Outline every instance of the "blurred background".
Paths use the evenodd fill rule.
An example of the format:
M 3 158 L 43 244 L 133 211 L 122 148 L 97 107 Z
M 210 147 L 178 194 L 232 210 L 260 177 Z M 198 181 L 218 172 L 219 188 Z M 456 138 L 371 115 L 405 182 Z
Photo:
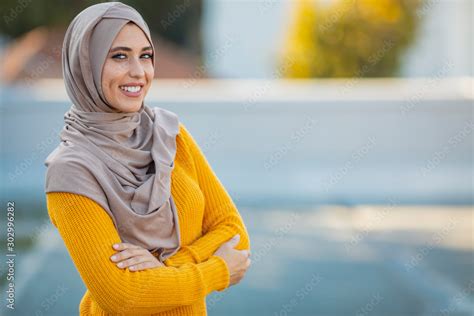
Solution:
M 135 7 L 144 17 L 152 31 L 157 55 L 156 79 L 147 98 L 147 106 L 160 106 L 178 114 L 200 145 L 213 168 L 237 204 L 251 236 L 253 265 L 240 285 L 207 297 L 208 315 L 474 315 L 474 245 L 473 234 L 474 196 L 473 29 L 474 3 L 470 0 L 192 0 L 122 1 Z M 1 267 L 2 315 L 76 315 L 85 288 L 56 230 L 48 220 L 44 194 L 45 157 L 58 145 L 64 114 L 71 105 L 64 88 L 61 71 L 61 42 L 70 20 L 84 8 L 100 1 L 4 0 L 0 4 L 0 56 L 1 74 L 0 93 L 1 205 L 2 263 Z M 15 311 L 7 309 L 7 215 L 8 201 L 15 201 Z

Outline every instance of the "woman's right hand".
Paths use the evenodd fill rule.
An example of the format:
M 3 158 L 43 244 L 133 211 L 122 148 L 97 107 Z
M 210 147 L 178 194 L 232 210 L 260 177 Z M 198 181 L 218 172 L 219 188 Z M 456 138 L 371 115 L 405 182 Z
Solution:
M 238 234 L 231 239 L 220 246 L 216 251 L 214 255 L 221 257 L 226 263 L 230 273 L 230 281 L 229 286 L 239 283 L 245 274 L 251 263 L 250 254 L 250 250 L 238 250 L 233 247 L 237 246 L 240 240 L 240 235 Z

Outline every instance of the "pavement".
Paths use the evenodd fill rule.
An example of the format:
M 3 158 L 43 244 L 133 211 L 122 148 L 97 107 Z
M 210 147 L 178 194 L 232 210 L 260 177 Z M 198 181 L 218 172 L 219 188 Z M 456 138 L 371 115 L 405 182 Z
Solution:
M 393 205 L 363 205 L 354 207 L 334 206 L 322 206 L 300 209 L 287 209 L 240 208 L 240 211 L 250 233 L 252 249 L 252 265 L 242 282 L 223 292 L 215 292 L 208 296 L 207 303 L 209 315 L 368 315 L 474 315 L 474 278 L 473 207 L 421 206 L 401 206 Z M 3 288 L 1 315 L 77 315 L 79 303 L 85 288 L 56 229 L 46 220 L 36 232 L 34 248 L 16 256 L 16 308 L 13 312 L 5 308 L 5 293 Z

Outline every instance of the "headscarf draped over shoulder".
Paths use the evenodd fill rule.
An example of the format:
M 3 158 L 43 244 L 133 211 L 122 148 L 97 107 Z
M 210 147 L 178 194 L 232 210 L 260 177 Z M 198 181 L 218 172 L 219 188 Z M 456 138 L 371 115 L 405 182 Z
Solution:
M 64 116 L 65 125 L 60 133 L 60 143 L 56 149 L 51 152 L 44 162 L 47 167 L 45 182 L 45 192 L 68 192 L 83 195 L 93 200 L 103 207 L 111 217 L 123 242 L 128 242 L 159 253 L 159 259 L 163 261 L 177 252 L 180 246 L 180 236 L 177 210 L 171 192 L 171 173 L 174 167 L 174 160 L 176 152 L 176 136 L 179 132 L 179 120 L 177 114 L 158 107 L 150 108 L 143 103 L 139 111 L 130 113 L 120 112 L 108 104 L 102 91 L 101 82 L 102 69 L 113 41 L 123 26 L 130 22 L 135 24 L 144 32 L 154 50 L 148 27 L 139 13 L 131 7 L 119 2 L 111 2 L 93 5 L 80 12 L 69 25 L 65 35 L 62 52 L 63 74 L 67 92 L 73 104 Z

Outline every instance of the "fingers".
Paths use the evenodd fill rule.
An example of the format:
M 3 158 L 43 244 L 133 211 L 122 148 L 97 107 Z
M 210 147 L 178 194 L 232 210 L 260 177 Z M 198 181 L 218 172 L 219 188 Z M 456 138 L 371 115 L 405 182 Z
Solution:
M 116 263 L 117 268 L 124 269 L 129 268 L 130 271 L 137 271 L 144 270 L 161 266 L 165 266 L 150 254 L 146 254 L 148 255 L 143 255 L 133 256 L 127 259 L 117 259 L 114 261 L 120 261 Z
M 246 261 L 246 268 L 247 270 L 250 266 L 251 264 L 251 260 L 249 257 Z
M 141 249 L 128 249 L 124 250 L 111 256 L 110 259 L 115 262 L 117 262 L 133 257 L 140 255 L 144 255 L 146 253 L 145 250 Z
M 248 270 L 251 264 L 251 259 L 249 258 L 247 258 L 245 262 L 243 268 L 242 266 L 238 273 L 235 277 L 234 284 L 240 283 L 240 282 L 244 277 Z
M 117 267 L 122 269 L 129 268 L 129 270 L 133 271 L 137 271 L 157 266 L 157 264 L 151 261 L 149 257 L 145 256 L 137 256 L 117 263 Z
M 117 244 L 113 244 L 113 249 L 117 250 L 132 249 L 143 249 L 142 247 L 135 245 L 134 245 L 130 243 L 115 243 Z
M 119 262 L 129 258 L 147 254 L 148 251 L 138 246 L 132 245 L 133 244 L 121 243 L 123 244 L 118 244 L 120 249 L 119 252 L 116 253 L 109 258 L 114 262 Z
M 119 262 L 115 265 L 120 268 L 126 268 L 131 266 L 140 264 L 146 262 L 148 259 L 144 256 L 137 256 Z
M 140 271 L 155 268 L 163 265 L 160 264 L 155 262 L 150 261 L 146 261 L 146 262 L 135 264 L 129 267 L 129 270 L 134 271 Z
M 226 242 L 231 248 L 233 248 L 238 245 L 238 244 L 240 241 L 240 234 L 237 234 L 233 236 L 230 240 Z
M 239 251 L 246 256 L 248 259 L 251 255 L 251 254 L 250 250 L 246 249 L 242 250 Z
M 138 246 L 128 243 L 118 243 L 113 245 L 113 248 L 117 250 L 118 252 L 110 257 L 111 260 L 116 263 L 116 266 L 121 269 L 125 269 L 127 268 L 131 271 L 139 271 L 157 267 L 164 266 L 161 262 L 152 255 L 148 250 Z

